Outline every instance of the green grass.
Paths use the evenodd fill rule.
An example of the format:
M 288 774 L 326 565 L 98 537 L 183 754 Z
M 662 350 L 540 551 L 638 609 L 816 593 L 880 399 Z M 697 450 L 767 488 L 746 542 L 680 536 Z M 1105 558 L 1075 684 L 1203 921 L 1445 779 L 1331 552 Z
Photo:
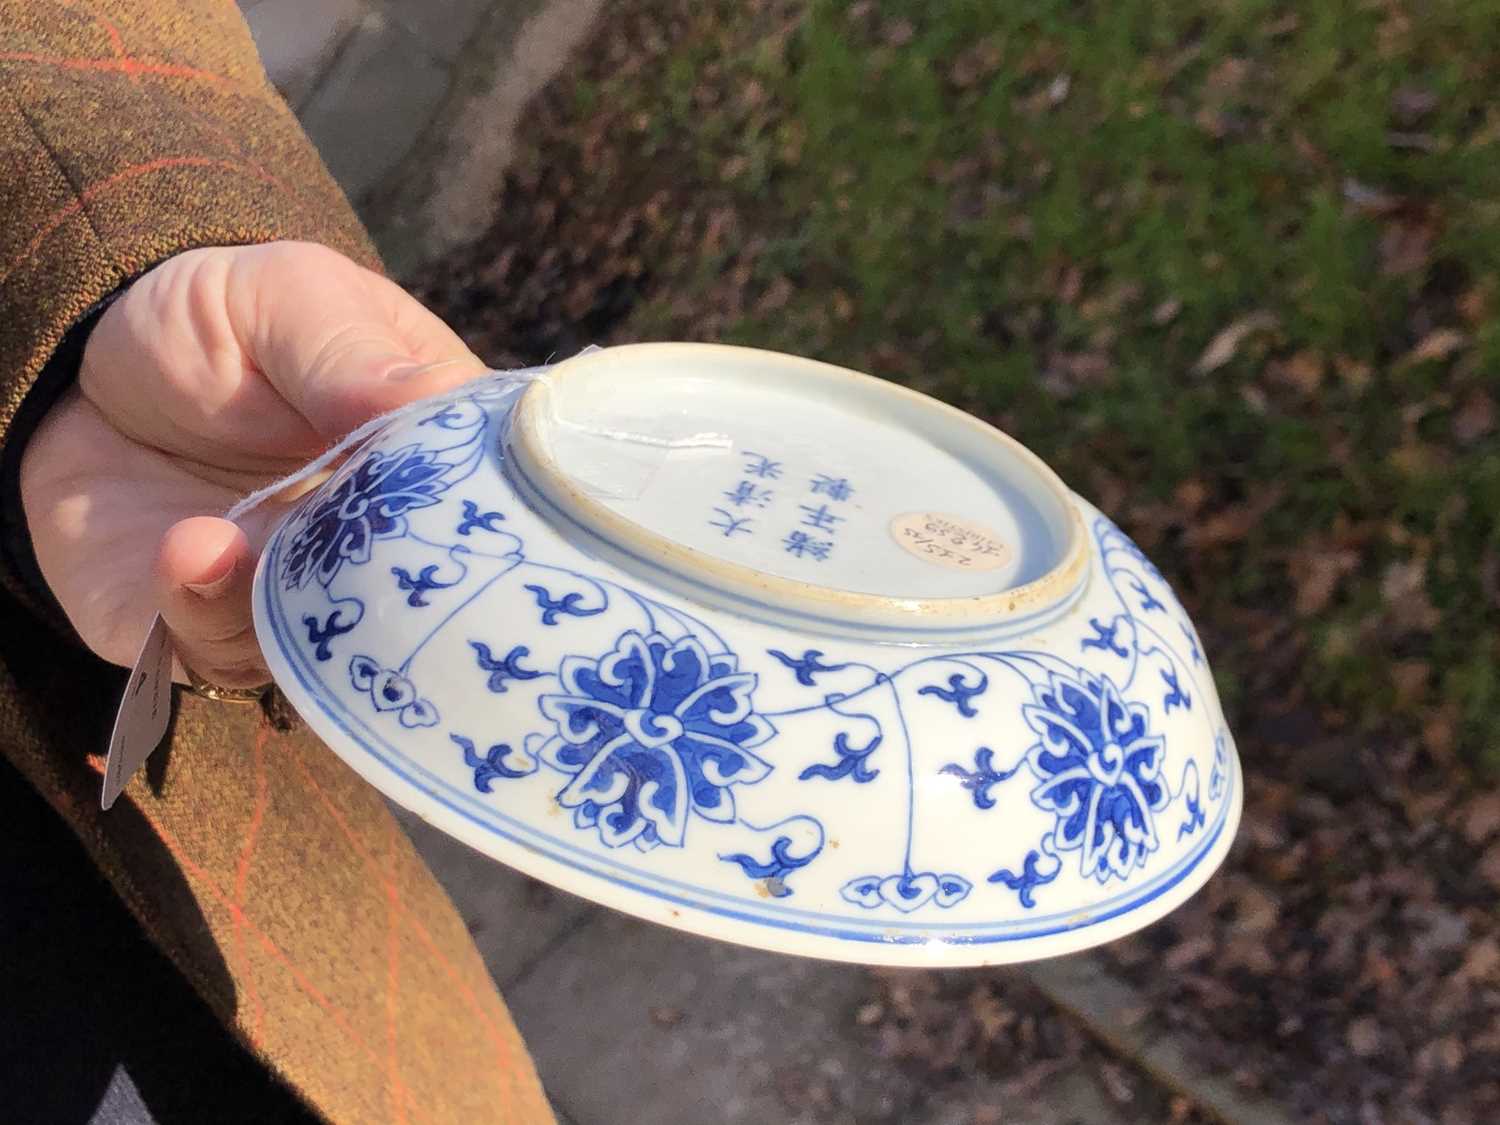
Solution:
M 739 242 L 700 251 L 664 233 L 653 248 L 653 282 L 624 335 L 693 335 L 733 264 L 749 265 L 742 310 L 716 333 L 735 341 L 811 354 L 913 383 L 999 422 L 1046 458 L 1079 490 L 1107 503 L 1173 574 L 1220 643 L 1215 666 L 1240 710 L 1300 703 L 1334 726 L 1421 732 L 1432 755 L 1500 767 L 1499 596 L 1500 514 L 1500 438 L 1454 435 L 1466 402 L 1500 394 L 1500 109 L 1499 2 L 1355 3 L 1281 5 L 1257 0 L 1030 2 L 892 0 L 873 6 L 819 2 L 680 5 L 663 59 L 639 72 L 579 79 L 576 113 L 612 115 L 622 145 L 684 201 L 733 207 Z M 1194 366 L 1219 331 L 1258 311 L 1274 317 L 1215 371 Z M 1306 594 L 1307 570 L 1340 551 L 1348 558 L 1326 598 Z M 1432 92 L 1437 104 L 1413 121 L 1400 121 L 1392 99 L 1405 86 Z M 1421 361 L 1408 353 L 1441 328 L 1463 337 L 1448 353 Z M 1256 512 L 1234 535 L 1203 538 L 1202 526 L 1247 506 Z M 1389 268 L 1400 232 L 1419 244 L 1400 271 Z M 757 311 L 756 298 L 781 281 L 791 298 Z M 1289 651 L 1291 671 L 1272 681 L 1260 671 Z M 613 181 L 584 187 L 599 199 L 633 189 Z M 1377 191 L 1390 205 L 1358 208 L 1349 198 Z

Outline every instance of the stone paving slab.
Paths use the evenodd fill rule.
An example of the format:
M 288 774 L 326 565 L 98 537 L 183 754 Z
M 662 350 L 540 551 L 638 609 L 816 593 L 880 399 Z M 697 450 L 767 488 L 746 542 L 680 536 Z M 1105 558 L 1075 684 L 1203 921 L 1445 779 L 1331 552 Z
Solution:
M 449 91 L 439 112 L 398 171 L 366 200 L 361 212 L 392 274 L 399 278 L 480 235 L 494 218 L 504 174 L 517 150 L 516 140 L 527 104 L 561 70 L 603 13 L 603 0 L 491 0 L 454 65 Z
M 880 1054 L 871 1036 L 860 1029 L 855 1015 L 874 991 L 864 968 L 753 951 L 694 937 L 600 909 L 505 994 L 554 1101 L 579 1125 L 616 1125 L 620 1122 L 749 1125 L 1010 1125 L 1143 1125 L 1143 1118 L 1114 1102 L 1091 1067 L 1069 1062 L 1027 1091 L 980 1075 L 923 1085 Z
M 600 1125 L 626 1121 L 801 1125 L 827 1119 L 797 1108 L 798 1091 L 814 1091 L 822 1082 L 854 1087 L 857 1103 L 844 1107 L 850 1121 L 896 1121 L 905 1084 L 895 1074 L 870 1074 L 861 1082 L 845 1081 L 863 1063 L 860 1050 L 844 1035 L 866 986 L 861 969 L 754 952 L 696 938 L 603 911 L 507 992 L 507 1001 L 550 1092 L 579 1125 Z
M 295 109 L 303 104 L 361 15 L 360 0 L 241 0 L 240 6 L 254 38 L 268 76 Z
M 437 110 L 449 87 L 449 68 L 432 56 L 412 32 L 379 9 L 365 12 L 299 112 L 302 124 L 346 194 L 357 202 L 399 166 Z
M 1129 1115 L 1108 1097 L 1096 1076 L 1074 1067 L 1048 1077 L 1044 1089 L 1020 1097 L 1015 1090 L 999 1082 L 980 1080 L 960 1083 L 937 1093 L 902 1123 L 908 1125 L 1139 1125 L 1140 1117 Z
M 1240 1089 L 1225 1075 L 1212 1073 L 1194 1061 L 1178 1040 L 1153 1028 L 1147 1021 L 1127 1019 L 1126 1014 L 1149 1011 L 1148 1001 L 1130 985 L 1113 975 L 1095 958 L 1085 954 L 1039 962 L 1024 969 L 1025 975 L 1055 1004 L 1070 1014 L 1096 1037 L 1168 1087 L 1188 1094 L 1205 1110 L 1222 1121 L 1243 1125 L 1292 1125 L 1292 1117 L 1266 1099 Z
M 379 0 L 382 10 L 414 35 L 434 56 L 445 62 L 453 61 L 466 44 L 477 25 L 480 16 L 486 9 L 505 4 L 511 0 L 421 0 L 415 3 L 410 0 Z

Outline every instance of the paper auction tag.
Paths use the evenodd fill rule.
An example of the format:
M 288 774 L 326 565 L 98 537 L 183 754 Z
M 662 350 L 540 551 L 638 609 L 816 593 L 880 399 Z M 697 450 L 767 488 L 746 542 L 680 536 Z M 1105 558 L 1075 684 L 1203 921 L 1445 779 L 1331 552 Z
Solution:
M 154 620 L 132 671 L 117 713 L 108 748 L 100 806 L 107 811 L 133 775 L 162 742 L 170 721 L 173 651 L 164 619 L 158 614 Z
M 997 569 L 1009 563 L 1014 552 L 992 530 L 977 523 L 957 516 L 933 512 L 911 512 L 898 515 L 890 522 L 890 533 L 900 547 L 909 553 L 932 564 L 954 570 L 988 571 Z

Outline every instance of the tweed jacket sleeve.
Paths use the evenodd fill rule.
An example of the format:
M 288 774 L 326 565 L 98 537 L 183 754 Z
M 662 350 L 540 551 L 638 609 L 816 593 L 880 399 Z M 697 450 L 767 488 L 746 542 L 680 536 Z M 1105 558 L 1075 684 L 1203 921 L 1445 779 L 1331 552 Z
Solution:
M 121 285 L 173 254 L 193 247 L 300 238 L 324 242 L 372 266 L 377 259 L 364 233 L 282 99 L 266 81 L 242 18 L 230 0 L 136 0 L 0 0 L 0 320 L 0 439 L 10 447 L 0 461 L 14 471 L 16 435 L 11 432 L 28 394 L 68 330 Z M 9 502 L 0 531 L 0 580 L 25 599 L 35 591 L 17 575 L 18 508 Z
M 167 741 L 107 814 L 99 811 L 100 755 L 125 675 L 37 620 L 45 601 L 15 566 L 25 534 L 18 504 L 9 504 L 0 560 L 0 749 L 63 817 L 151 937 L 246 1047 L 320 1115 L 333 1122 L 551 1122 L 552 1116 L 529 1058 L 464 924 L 376 793 L 305 730 L 259 711 L 181 695 Z M 195 247 L 297 238 L 323 242 L 373 267 L 377 259 L 357 221 L 284 103 L 267 82 L 233 0 L 0 0 L 0 463 L 14 467 L 26 432 L 57 388 L 37 381 L 65 370 L 92 313 L 129 281 L 173 254 Z

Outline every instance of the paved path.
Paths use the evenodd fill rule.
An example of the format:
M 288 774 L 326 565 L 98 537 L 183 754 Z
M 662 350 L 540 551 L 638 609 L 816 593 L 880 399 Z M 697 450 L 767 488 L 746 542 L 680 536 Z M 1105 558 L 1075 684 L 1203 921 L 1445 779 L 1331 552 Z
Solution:
M 243 0 L 239 3 L 255 37 L 268 73 L 294 108 L 334 174 L 352 200 L 361 203 L 399 165 L 438 110 L 447 93 L 455 61 L 489 5 L 481 0 Z
M 1144 1125 L 1145 1118 L 1112 1100 L 1102 1077 L 1076 1065 L 1050 1074 L 1041 1088 L 1021 1092 L 984 1077 L 958 1079 L 934 1088 L 915 1080 L 897 1061 L 882 1057 L 856 1017 L 873 992 L 865 969 L 749 950 L 684 934 L 624 916 L 541 886 L 484 858 L 413 818 L 401 816 L 407 830 L 459 907 L 503 992 L 559 1112 L 573 1125 L 994 1125 Z
M 490 221 L 500 179 L 513 154 L 515 132 L 526 104 L 561 68 L 597 18 L 603 0 L 239 0 L 269 74 L 293 107 L 334 175 L 364 219 L 394 275 L 402 276 L 439 254 L 481 234 Z

